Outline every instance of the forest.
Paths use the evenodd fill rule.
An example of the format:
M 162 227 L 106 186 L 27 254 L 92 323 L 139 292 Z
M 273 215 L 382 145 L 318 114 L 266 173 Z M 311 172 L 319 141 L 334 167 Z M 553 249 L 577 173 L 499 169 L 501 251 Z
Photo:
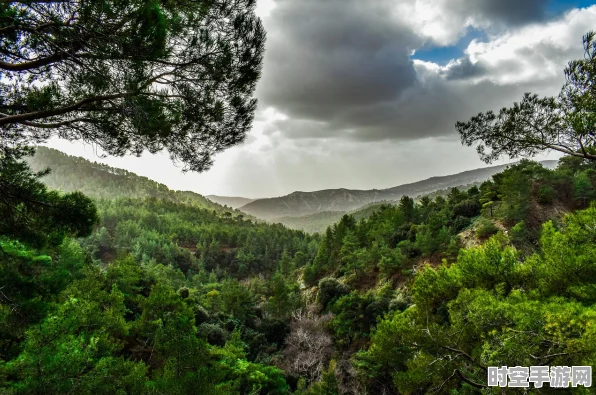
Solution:
M 41 147 L 27 162 L 34 168 L 53 163 L 62 171 L 30 181 L 47 181 L 63 194 L 79 188 L 92 196 L 97 218 L 88 236 L 79 238 L 63 233 L 34 242 L 14 236 L 3 236 L 0 272 L 2 302 L 0 375 L 3 393 L 189 393 L 329 394 L 442 392 L 475 393 L 486 384 L 486 367 L 516 364 L 586 365 L 595 362 L 596 242 L 595 236 L 596 162 L 565 156 L 554 171 L 526 159 L 468 191 L 454 188 L 445 196 L 404 198 L 396 205 L 381 205 L 366 219 L 347 215 L 321 235 L 291 230 L 279 225 L 256 222 L 216 204 L 175 199 L 180 194 L 128 172 L 117 182 L 110 182 L 120 171 Z M 144 195 L 140 190 L 160 190 L 160 196 Z
M 421 196 L 403 196 L 399 202 L 368 206 L 355 215 L 346 214 L 323 232 L 311 234 L 264 221 L 210 201 L 195 192 L 174 191 L 145 177 L 42 147 L 52 133 L 66 139 L 98 143 L 107 154 L 119 156 L 166 150 L 189 171 L 208 170 L 215 154 L 243 140 L 252 123 L 256 103 L 252 96 L 262 63 L 265 33 L 251 0 L 204 3 L 187 0 L 176 2 L 0 2 L 2 96 L 0 108 L 0 394 L 294 394 L 298 395 L 555 393 L 562 390 L 548 386 L 529 390 L 488 386 L 486 373 L 489 366 L 596 366 L 596 153 L 594 127 L 596 116 L 596 33 L 584 35 L 585 58 L 569 62 L 561 95 L 551 99 L 525 94 L 520 102 L 495 114 L 492 110 L 455 125 L 464 145 L 476 145 L 480 157 L 488 162 L 501 156 L 528 157 L 547 149 L 565 153 L 554 170 L 524 158 L 479 185 Z M 594 388 L 579 386 L 561 391 L 588 395 Z

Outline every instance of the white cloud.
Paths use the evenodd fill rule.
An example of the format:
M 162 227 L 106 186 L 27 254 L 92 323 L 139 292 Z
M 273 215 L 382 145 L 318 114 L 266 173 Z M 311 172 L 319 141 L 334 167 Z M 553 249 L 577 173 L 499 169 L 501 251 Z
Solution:
M 587 31 L 593 29 L 596 18 L 596 5 L 589 8 L 572 10 L 559 19 L 545 23 L 528 25 L 508 32 L 487 42 L 474 40 L 470 43 L 465 51 L 466 56 L 474 67 L 481 68 L 484 72 L 472 79 L 474 83 L 487 80 L 493 83 L 501 85 L 535 82 L 562 82 L 563 69 L 568 61 L 582 56 L 581 38 Z M 442 71 L 447 71 L 451 68 L 461 66 L 462 59 L 450 62 Z
M 457 41 L 466 27 L 472 24 L 472 19 L 463 13 L 457 12 L 452 12 L 449 6 L 448 0 L 414 0 L 410 1 L 400 1 L 395 7 L 396 10 L 395 15 L 400 22 L 410 27 L 416 34 L 425 39 L 433 41 L 436 45 L 445 46 L 452 44 Z
M 539 21 L 544 20 L 545 14 L 544 10 L 548 0 L 401 0 L 394 7 L 396 20 L 409 27 L 415 34 L 437 46 L 446 46 L 454 44 L 466 33 L 469 27 L 479 29 L 490 35 L 499 35 L 504 31 L 513 26 L 520 26 L 532 21 Z
M 257 3 L 255 11 L 256 15 L 260 17 L 260 18 L 264 18 L 268 17 L 275 7 L 276 5 L 274 1 L 275 0 L 258 0 Z

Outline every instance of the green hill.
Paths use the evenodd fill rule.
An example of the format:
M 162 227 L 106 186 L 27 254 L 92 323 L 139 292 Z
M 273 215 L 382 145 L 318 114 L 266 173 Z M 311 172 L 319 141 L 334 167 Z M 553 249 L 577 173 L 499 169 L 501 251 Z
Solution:
M 51 188 L 66 192 L 79 191 L 93 198 L 101 199 L 130 198 L 145 198 L 150 197 L 188 204 L 198 207 L 212 209 L 222 212 L 228 210 L 221 205 L 210 200 L 199 194 L 189 191 L 175 191 L 146 177 L 140 176 L 123 169 L 115 168 L 79 157 L 74 157 L 51 148 L 40 146 L 33 157 L 27 160 L 34 171 L 39 171 L 49 167 L 52 171 L 41 180 Z
M 352 216 L 357 220 L 369 218 L 375 212 L 386 205 L 395 205 L 399 201 L 376 201 L 365 205 L 356 209 L 347 211 L 326 211 L 300 216 L 288 216 L 276 218 L 270 221 L 280 223 L 292 229 L 301 230 L 311 233 L 324 232 L 327 227 L 331 226 L 340 220 L 343 215 L 348 214 Z M 415 196 L 417 201 L 423 196 L 428 196 L 432 198 L 439 196 L 447 196 L 450 192 L 451 188 L 447 189 L 440 189 L 428 194 Z M 475 185 L 479 187 L 480 183 L 456 186 L 454 187 L 464 191 Z

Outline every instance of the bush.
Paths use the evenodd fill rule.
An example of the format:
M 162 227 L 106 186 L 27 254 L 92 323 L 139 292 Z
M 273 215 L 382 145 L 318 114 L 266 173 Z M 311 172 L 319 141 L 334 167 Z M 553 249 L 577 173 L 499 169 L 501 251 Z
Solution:
M 303 274 L 303 279 L 304 283 L 308 286 L 314 286 L 316 283 L 316 279 L 317 273 L 315 267 L 311 264 L 305 266 Z
M 454 234 L 458 233 L 470 225 L 471 222 L 470 219 L 464 216 L 459 216 L 455 218 L 456 219 L 452 222 L 451 227 L 452 231 Z
M 260 326 L 259 326 L 258 330 L 266 336 L 267 342 L 271 344 L 274 343 L 280 346 L 283 345 L 287 336 L 290 332 L 290 322 L 287 320 L 282 320 L 278 319 L 268 320 L 267 319 L 262 321 Z
M 593 199 L 595 192 L 594 188 L 588 175 L 588 171 L 583 171 L 575 174 L 573 182 L 573 190 L 574 198 L 583 207 L 587 206 L 587 202 Z
M 460 237 L 458 236 L 454 236 L 450 241 L 445 252 L 445 257 L 451 260 L 455 260 L 457 257 L 461 248 L 463 248 L 463 243 Z
M 515 225 L 510 231 L 509 234 L 511 241 L 515 242 L 519 242 L 523 241 L 526 237 L 526 229 L 525 222 L 521 221 Z
M 196 306 L 194 310 L 195 316 L 195 321 L 196 325 L 199 325 L 208 321 L 210 317 L 209 318 L 209 314 L 205 308 L 199 305 L 197 306 Z
M 497 233 L 499 229 L 497 228 L 493 222 L 485 218 L 482 218 L 478 223 L 476 227 L 476 233 L 477 237 L 482 238 L 487 238 Z
M 212 345 L 220 346 L 224 346 L 226 341 L 228 337 L 228 333 L 224 329 L 217 325 L 207 323 L 203 323 L 197 327 L 198 337 L 205 339 Z
M 411 297 L 401 292 L 395 296 L 395 298 L 390 301 L 389 308 L 392 311 L 403 311 L 409 307 L 412 303 Z
M 386 248 L 388 249 L 382 250 L 382 255 L 379 261 L 378 265 L 380 272 L 387 276 L 391 276 L 398 272 L 398 271 L 403 265 L 406 259 L 405 255 L 401 251 L 399 248 L 392 249 Z
M 554 193 L 553 188 L 549 185 L 541 185 L 538 191 L 537 198 L 538 202 L 541 204 L 551 204 L 553 201 Z
M 468 199 L 456 204 L 453 208 L 453 217 L 461 216 L 470 218 L 479 215 L 481 210 L 481 206 L 479 202 L 475 200 Z
M 341 283 L 335 278 L 322 278 L 319 283 L 319 288 L 318 301 L 321 306 L 325 309 L 332 302 L 345 295 L 349 294 L 349 288 L 345 285 Z
M 418 249 L 417 248 L 416 244 L 412 242 L 409 240 L 404 240 L 400 242 L 399 242 L 397 246 L 406 257 L 411 258 L 415 257 L 420 254 L 420 250 Z
M 183 287 L 178 290 L 178 292 L 179 296 L 183 299 L 185 299 L 189 297 L 190 292 L 188 288 L 187 287 Z

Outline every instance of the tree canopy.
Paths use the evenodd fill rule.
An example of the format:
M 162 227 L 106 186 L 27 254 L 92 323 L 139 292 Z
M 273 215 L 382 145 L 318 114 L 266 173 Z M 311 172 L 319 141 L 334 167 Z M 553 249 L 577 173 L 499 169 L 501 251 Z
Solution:
M 468 146 L 477 145 L 477 150 L 480 156 L 485 162 L 489 163 L 505 154 L 512 158 L 535 155 L 542 151 L 553 150 L 567 154 L 596 161 L 596 33 L 590 32 L 583 37 L 584 59 L 571 61 L 565 69 L 566 82 L 558 96 L 541 98 L 535 94 L 526 93 L 520 102 L 509 108 L 502 108 L 497 115 L 492 111 L 481 113 L 466 122 L 456 122 L 456 129 L 460 134 L 462 142 Z
M 152 153 L 166 149 L 172 158 L 183 163 L 185 170 L 202 171 L 212 164 L 212 155 L 242 141 L 251 125 L 256 104 L 252 94 L 260 74 L 265 36 L 260 19 L 254 15 L 255 0 L 164 1 L 150 0 L 126 0 L 82 1 L 71 0 L 58 2 L 38 1 L 1 2 L 0 7 L 0 30 L 3 38 L 0 44 L 0 131 L 4 145 L 27 144 L 44 141 L 54 135 L 69 139 L 96 143 L 110 155 L 141 154 L 145 149 Z
M 98 219 L 96 207 L 90 199 L 78 191 L 64 194 L 49 189 L 38 180 L 49 173 L 49 168 L 35 173 L 30 170 L 26 162 L 22 161 L 22 156 L 32 151 L 31 149 L 0 151 L 0 209 L 0 236 L 6 236 L 19 239 L 37 246 L 48 244 L 60 244 L 65 235 L 81 237 L 90 235 Z

